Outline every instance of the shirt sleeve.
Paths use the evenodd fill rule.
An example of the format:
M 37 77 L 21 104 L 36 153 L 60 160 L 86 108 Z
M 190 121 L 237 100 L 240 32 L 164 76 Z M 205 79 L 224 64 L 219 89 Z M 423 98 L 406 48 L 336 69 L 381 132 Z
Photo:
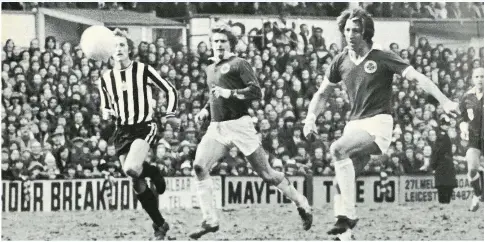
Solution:
M 114 112 L 113 111 L 111 107 L 111 104 L 106 87 L 104 78 L 101 77 L 98 81 L 98 89 L 100 97 L 100 109 L 103 119 L 108 119 L 110 114 L 110 113 Z
M 385 54 L 385 58 L 383 62 L 389 70 L 396 74 L 398 74 L 402 76 L 405 76 L 407 71 L 411 69 L 411 65 L 406 62 L 399 56 L 395 53 L 394 52 L 386 51 Z
M 260 86 L 256 76 L 250 64 L 246 61 L 240 61 L 239 64 L 239 71 L 241 79 L 243 83 L 246 87 L 241 89 L 237 89 L 237 95 L 242 99 L 258 99 L 262 98 L 262 94 Z
M 334 58 L 328 69 L 325 74 L 325 75 L 331 83 L 338 83 L 342 80 L 341 77 L 339 69 L 339 60 L 341 56 L 342 55 L 339 55 L 335 58 Z
M 178 106 L 178 94 L 175 87 L 168 81 L 164 79 L 156 72 L 154 68 L 148 65 L 148 68 L 147 73 L 149 78 L 149 82 L 150 84 L 154 84 L 161 89 L 167 94 L 167 116 L 171 116 L 175 115 L 175 112 Z
M 474 110 L 473 109 L 473 104 L 472 104 L 470 99 L 469 98 L 469 94 L 465 94 L 462 98 L 459 104 L 460 112 L 462 117 L 462 121 L 468 122 L 472 121 L 472 120 L 469 115 L 470 109 Z

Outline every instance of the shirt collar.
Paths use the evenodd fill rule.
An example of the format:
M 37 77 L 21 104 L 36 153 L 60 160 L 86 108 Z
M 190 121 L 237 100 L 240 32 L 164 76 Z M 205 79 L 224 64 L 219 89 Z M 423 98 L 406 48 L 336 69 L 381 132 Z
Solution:
M 373 44 L 368 52 L 363 56 L 358 58 L 356 57 L 356 53 L 348 46 L 345 47 L 348 51 L 349 56 L 352 61 L 356 64 L 360 64 L 372 51 L 373 50 L 382 50 L 381 46 L 377 44 Z
M 225 52 L 225 54 L 222 60 L 225 60 L 226 60 L 234 56 L 237 56 L 234 53 L 230 52 Z M 216 56 L 212 57 L 209 58 L 209 60 L 216 62 L 214 63 L 219 63 L 221 60 L 222 59 L 220 59 Z

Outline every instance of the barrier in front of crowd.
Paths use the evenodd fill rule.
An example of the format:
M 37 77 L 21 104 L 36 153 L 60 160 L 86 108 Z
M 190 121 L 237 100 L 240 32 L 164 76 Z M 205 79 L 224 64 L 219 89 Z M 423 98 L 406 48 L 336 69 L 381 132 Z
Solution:
M 2 181 L 2 212 L 39 212 L 93 210 L 117 210 L 142 209 L 132 189 L 132 181 L 127 178 L 115 179 L 112 186 L 107 186 L 107 181 L 103 179 L 49 180 L 40 180 L 27 182 L 15 181 Z M 363 176 L 357 178 L 356 189 L 356 204 L 375 204 L 438 203 L 438 193 L 434 186 L 434 177 L 430 175 L 404 175 L 402 176 L 388 176 L 388 184 L 386 192 L 382 190 L 379 176 Z M 217 208 L 223 207 L 232 208 L 245 207 L 249 205 L 274 204 L 287 204 L 292 202 L 282 195 L 280 191 L 264 182 L 258 177 L 228 176 L 226 177 L 213 177 L 214 185 L 214 202 Z M 161 209 L 191 208 L 198 207 L 194 178 L 190 177 L 167 177 L 167 188 L 165 193 L 159 197 L 159 204 Z M 314 207 L 333 205 L 333 196 L 335 192 L 333 176 L 293 176 L 288 178 L 297 190 L 304 193 Z M 460 174 L 457 178 L 458 186 L 454 191 L 452 199 L 464 201 L 470 199 L 473 193 L 466 175 Z
M 399 201 L 398 191 L 399 187 L 399 177 L 396 176 L 388 177 L 388 182 L 387 193 L 381 192 L 380 177 L 378 176 L 363 176 L 357 178 L 356 185 L 356 202 L 368 204 L 372 203 L 398 203 Z M 313 203 L 316 208 L 327 204 L 333 204 L 333 197 L 336 192 L 334 185 L 334 177 L 324 176 L 317 177 L 313 177 Z
M 358 177 L 356 183 L 356 202 L 364 204 L 379 204 L 398 203 L 402 204 L 411 203 L 438 203 L 438 194 L 434 184 L 434 176 L 430 175 L 403 175 L 401 176 L 389 176 L 387 179 L 387 185 L 385 190 L 381 189 L 380 177 L 376 176 L 366 176 Z M 333 204 L 333 196 L 336 190 L 333 186 L 333 177 L 323 176 L 318 177 L 313 177 L 313 206 L 318 207 L 327 204 Z M 466 200 L 470 199 L 473 193 L 468 180 L 467 175 L 461 174 L 456 176 L 458 187 L 454 189 L 452 200 Z
M 12 181 L 2 181 L 2 212 L 16 212 L 20 211 L 37 212 L 93 210 L 117 210 L 142 209 L 132 188 L 132 181 L 128 178 L 114 179 L 112 186 L 108 186 L 107 180 L 101 179 L 52 180 L 40 180 L 28 182 Z M 196 207 L 198 203 L 197 198 L 194 181 L 192 177 L 170 177 L 166 179 L 167 187 L 165 193 L 159 197 L 159 207 L 163 209 L 184 208 L 189 208 Z M 221 208 L 221 187 L 222 181 L 221 177 L 213 177 L 214 185 L 214 200 L 216 207 Z
M 255 176 L 247 177 L 235 176 L 233 177 L 226 177 L 223 179 L 222 194 L 222 205 L 225 207 L 244 207 L 248 205 L 269 204 L 280 204 L 291 203 L 291 200 L 282 195 L 282 194 L 279 190 L 265 182 L 260 178 Z M 306 194 L 308 186 L 305 184 L 306 179 L 302 176 L 293 176 L 288 178 L 295 188 L 297 190 Z

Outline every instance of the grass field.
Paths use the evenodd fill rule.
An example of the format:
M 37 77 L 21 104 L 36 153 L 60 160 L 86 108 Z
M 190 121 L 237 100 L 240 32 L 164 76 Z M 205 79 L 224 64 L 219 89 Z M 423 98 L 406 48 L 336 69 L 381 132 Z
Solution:
M 361 219 L 354 231 L 356 240 L 484 240 L 484 214 L 483 206 L 475 213 L 466 211 L 468 203 L 457 202 L 447 206 L 415 204 L 411 205 L 361 206 L 357 209 Z M 131 210 L 129 211 L 99 211 L 20 213 L 3 213 L 2 220 L 2 240 L 150 240 L 152 233 L 151 224 L 147 215 L 140 211 Z M 333 240 L 326 233 L 327 229 L 333 224 L 332 211 L 331 207 L 314 209 L 314 224 L 310 231 L 302 231 L 301 222 L 294 205 L 269 205 L 242 208 L 238 209 L 224 209 L 220 212 L 221 220 L 221 229 L 216 233 L 207 235 L 203 240 Z M 168 239 L 177 240 L 189 240 L 187 233 L 200 223 L 200 210 L 190 209 L 188 210 L 162 211 L 171 226 Z

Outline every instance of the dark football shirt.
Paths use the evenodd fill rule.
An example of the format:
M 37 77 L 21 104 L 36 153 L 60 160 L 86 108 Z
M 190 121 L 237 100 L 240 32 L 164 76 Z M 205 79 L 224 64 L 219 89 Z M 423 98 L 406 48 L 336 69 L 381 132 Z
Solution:
M 380 114 L 391 114 L 392 110 L 392 80 L 395 73 L 401 75 L 410 65 L 395 53 L 390 51 L 384 51 L 372 48 L 365 58 L 358 64 L 354 63 L 349 55 L 349 49 L 345 48 L 340 54 L 336 56 L 326 74 L 330 82 L 335 83 L 343 81 L 352 106 L 350 116 L 350 120 L 356 120 L 374 116 Z
M 211 94 L 209 100 L 210 113 L 212 122 L 218 122 L 237 119 L 245 115 L 249 115 L 248 110 L 253 99 L 261 99 L 262 95 L 260 87 L 253 69 L 247 61 L 241 58 L 233 56 L 220 62 L 209 65 L 206 70 L 207 76 L 207 82 L 209 87 L 209 91 L 212 92 L 213 85 L 232 90 L 237 89 L 239 90 L 238 95 L 244 96 L 244 99 L 239 99 L 232 96 L 227 99 L 221 97 L 217 98 Z
M 483 124 L 484 126 L 483 114 L 484 100 L 483 95 L 479 100 L 476 95 L 474 89 L 469 90 L 462 98 L 460 104 L 460 109 L 462 117 L 465 121 L 469 123 L 469 131 L 470 135 L 478 135 L 479 137 L 483 137 Z

